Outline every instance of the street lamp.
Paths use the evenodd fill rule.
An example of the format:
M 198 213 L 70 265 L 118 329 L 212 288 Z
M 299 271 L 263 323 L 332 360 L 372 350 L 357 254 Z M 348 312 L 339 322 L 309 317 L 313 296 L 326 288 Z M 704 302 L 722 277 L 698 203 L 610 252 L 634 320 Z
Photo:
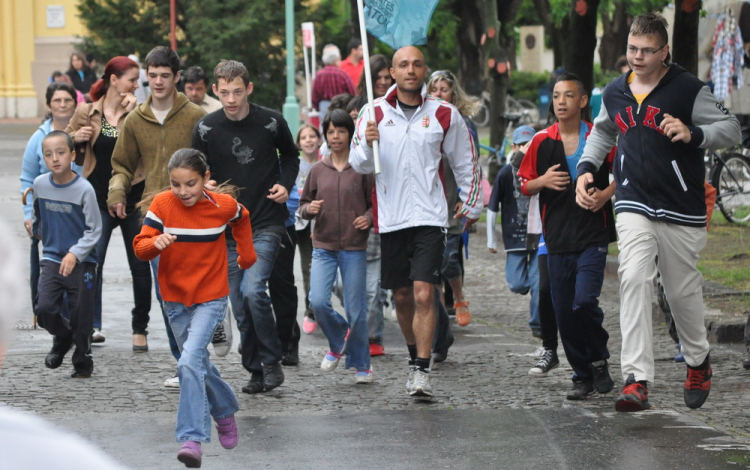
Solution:
M 287 67 L 287 94 L 285 102 L 283 106 L 283 115 L 289 126 L 292 136 L 296 136 L 299 128 L 300 120 L 300 109 L 295 94 L 295 79 L 294 56 L 294 35 L 295 31 L 294 22 L 294 9 L 293 0 L 285 0 L 286 33 Z

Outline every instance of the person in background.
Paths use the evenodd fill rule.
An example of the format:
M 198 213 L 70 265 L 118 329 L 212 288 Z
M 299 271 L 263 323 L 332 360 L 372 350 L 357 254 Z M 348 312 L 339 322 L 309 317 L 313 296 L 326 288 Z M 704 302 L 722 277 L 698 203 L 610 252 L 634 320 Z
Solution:
M 460 261 L 460 244 L 463 228 L 453 216 L 461 207 L 461 202 L 455 177 L 445 156 L 442 163 L 445 191 L 449 210 L 448 229 L 441 273 L 448 282 L 452 290 L 454 301 L 453 307 L 458 326 L 468 326 L 471 321 L 471 314 L 469 310 L 469 302 L 465 299 L 463 291 L 463 271 Z M 471 135 L 473 147 L 472 151 L 478 154 L 479 144 L 477 128 L 470 116 L 476 113 L 478 106 L 478 100 L 467 95 L 463 90 L 452 72 L 446 70 L 433 72 L 427 86 L 428 93 L 435 98 L 441 99 L 456 106 Z
M 373 90 L 373 97 L 378 98 L 384 96 L 388 90 L 393 85 L 394 80 L 390 72 L 391 64 L 389 58 L 382 54 L 375 54 L 370 57 L 370 67 Z M 364 74 L 362 74 L 357 84 L 356 93 L 359 96 L 364 96 L 367 100 L 366 81 Z
M 139 64 L 139 86 L 134 93 L 138 101 L 139 105 L 146 101 L 146 100 L 150 94 L 150 88 L 146 72 L 143 68 L 138 56 L 134 54 L 129 54 L 128 58 Z
M 97 343 L 104 342 L 105 338 L 102 332 L 102 306 L 104 266 L 109 243 L 112 233 L 117 227 L 121 229 L 132 280 L 134 305 L 131 322 L 133 341 L 132 349 L 136 352 L 148 352 L 147 333 L 151 303 L 152 279 L 148 263 L 138 260 L 134 253 L 132 243 L 141 226 L 141 212 L 134 207 L 141 199 L 145 185 L 144 168 L 139 168 L 131 184 L 131 189 L 127 196 L 126 209 L 127 216 L 123 219 L 109 214 L 107 203 L 109 182 L 112 172 L 112 156 L 121 128 L 130 112 L 135 108 L 137 101 L 133 93 L 138 87 L 139 65 L 123 55 L 110 60 L 106 65 L 103 77 L 92 86 L 90 93 L 93 103 L 78 106 L 76 113 L 66 129 L 77 144 L 84 144 L 84 154 L 78 156 L 83 163 L 82 176 L 88 179 L 94 189 L 102 222 L 102 233 L 97 244 L 97 289 L 94 309 L 92 342 Z
M 330 44 L 324 47 L 322 53 L 322 60 L 324 67 L 316 73 L 312 91 L 312 104 L 314 108 L 318 110 L 321 116 L 325 116 L 331 101 L 333 97 L 342 93 L 348 93 L 353 96 L 355 92 L 353 83 L 350 77 L 343 71 L 337 67 L 341 61 L 341 55 L 337 46 Z
M 72 82 L 70 78 L 67 74 L 64 74 L 58 70 L 57 70 L 52 73 L 50 78 L 50 82 L 60 82 L 67 83 L 72 85 Z M 76 94 L 77 98 L 76 105 L 87 102 L 84 96 L 79 90 L 76 90 Z
M 45 136 L 55 130 L 65 130 L 69 123 L 75 111 L 76 90 L 70 84 L 63 82 L 49 83 L 45 93 L 48 116 L 31 137 L 24 152 L 20 179 L 21 183 L 20 192 L 23 195 L 30 191 L 36 178 L 40 175 L 50 171 L 44 161 L 42 149 L 42 142 Z M 28 195 L 24 209 L 24 226 L 31 242 L 30 253 L 30 287 L 32 308 L 35 308 L 40 269 L 39 239 L 32 235 L 32 214 L 33 206 L 32 197 Z M 78 174 L 82 173 L 82 167 L 73 163 L 73 170 Z
M 202 68 L 198 66 L 188 67 L 183 74 L 184 92 L 190 101 L 204 109 L 208 113 L 221 109 L 221 102 L 207 94 L 209 86 L 209 80 L 206 74 Z
M 541 338 L 541 331 L 539 307 L 539 275 L 537 259 L 537 250 L 536 246 L 529 247 L 527 242 L 528 216 L 532 198 L 517 191 L 514 184 L 515 177 L 512 165 L 505 165 L 498 174 L 494 182 L 487 215 L 487 243 L 490 253 L 497 253 L 497 246 L 494 228 L 499 205 L 501 212 L 503 242 L 506 253 L 506 281 L 511 292 L 524 295 L 531 291 L 529 323 L 533 336 Z M 531 140 L 535 133 L 531 126 L 521 126 L 514 131 L 512 148 L 514 152 L 519 150 Z
M 317 323 L 309 303 L 310 281 L 310 271 L 313 250 L 311 233 L 312 229 L 311 221 L 301 217 L 298 210 L 295 215 L 295 223 L 297 243 L 300 254 L 300 261 L 303 279 L 303 284 L 305 295 L 305 311 L 302 330 L 307 334 L 312 334 L 317 328 Z M 301 196 L 310 168 L 322 158 L 319 152 L 322 142 L 321 132 L 317 128 L 308 124 L 303 124 L 297 134 L 296 143 L 302 153 L 298 175 L 295 185 Z
M 92 85 L 96 82 L 97 78 L 94 72 L 90 67 L 86 59 L 86 57 L 81 51 L 76 51 L 71 54 L 70 61 L 70 65 L 69 69 L 66 73 L 70 78 L 74 88 L 84 94 L 87 101 L 91 101 L 88 94 Z
M 363 47 L 360 39 L 354 38 L 348 42 L 347 49 L 350 51 L 348 57 L 342 61 L 339 66 L 340 69 L 347 73 L 351 79 L 353 84 L 359 83 L 361 77 L 364 69 L 363 54 Z

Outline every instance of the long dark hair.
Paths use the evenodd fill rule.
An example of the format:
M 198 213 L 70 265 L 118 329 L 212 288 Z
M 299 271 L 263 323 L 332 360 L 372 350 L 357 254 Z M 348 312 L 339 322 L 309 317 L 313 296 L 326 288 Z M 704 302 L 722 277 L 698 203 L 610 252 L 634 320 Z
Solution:
M 110 77 L 114 74 L 117 78 L 121 78 L 125 73 L 134 68 L 139 68 L 139 65 L 135 62 L 127 57 L 122 56 L 118 56 L 111 59 L 106 65 L 103 76 L 92 85 L 89 93 L 91 97 L 92 101 L 96 101 L 100 98 L 106 95 L 110 85 Z
M 384 55 L 380 54 L 370 56 L 370 64 L 371 76 L 373 87 L 377 80 L 379 72 L 384 69 L 390 69 L 391 64 L 388 58 Z M 363 70 L 357 89 L 358 95 L 366 95 L 366 80 Z

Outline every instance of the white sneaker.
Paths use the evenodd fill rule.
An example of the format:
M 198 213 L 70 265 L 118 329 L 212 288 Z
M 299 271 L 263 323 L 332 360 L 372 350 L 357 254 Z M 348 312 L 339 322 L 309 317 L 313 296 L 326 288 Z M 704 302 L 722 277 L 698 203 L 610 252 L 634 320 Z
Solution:
M 213 336 L 212 343 L 215 354 L 219 357 L 224 357 L 230 352 L 232 343 L 231 315 L 227 312 L 225 319 L 217 327 Z
M 342 355 L 335 356 L 330 350 L 324 357 L 322 361 L 320 366 L 323 371 L 330 372 L 336 369 Z
M 94 344 L 99 343 L 104 343 L 105 341 L 105 336 L 101 333 L 100 329 L 94 328 L 93 331 L 91 338 L 91 342 Z
M 164 386 L 168 388 L 180 388 L 180 384 L 179 377 L 178 375 L 174 375 L 174 376 L 168 379 L 164 382 Z
M 364 371 L 357 371 L 355 374 L 355 384 L 368 384 L 374 382 L 374 376 L 372 370 L 366 370 Z
M 409 372 L 407 377 L 406 386 L 405 384 L 408 393 L 411 393 L 411 389 L 414 376 L 414 373 L 417 369 L 416 365 L 410 364 L 409 365 Z
M 433 391 L 430 382 L 430 375 L 428 372 L 424 372 L 418 369 L 415 369 L 414 373 L 410 391 L 408 392 L 412 396 L 420 396 L 433 397 Z

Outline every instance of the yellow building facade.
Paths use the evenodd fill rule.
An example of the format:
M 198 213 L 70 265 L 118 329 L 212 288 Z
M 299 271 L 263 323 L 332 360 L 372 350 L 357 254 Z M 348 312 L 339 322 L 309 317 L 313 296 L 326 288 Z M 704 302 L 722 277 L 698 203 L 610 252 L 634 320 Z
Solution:
M 51 72 L 58 70 L 65 72 L 69 67 L 69 58 L 79 40 L 76 36 L 84 35 L 85 29 L 80 21 L 77 8 L 78 0 L 0 0 L 0 118 L 24 118 L 42 115 L 46 109 L 44 96 Z

